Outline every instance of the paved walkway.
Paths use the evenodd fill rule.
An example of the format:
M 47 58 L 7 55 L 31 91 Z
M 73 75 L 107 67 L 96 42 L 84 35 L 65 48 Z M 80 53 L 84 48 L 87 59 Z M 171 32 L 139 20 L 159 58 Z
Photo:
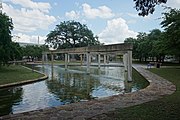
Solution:
M 19 114 L 9 115 L 1 117 L 0 118 L 0 119 L 17 120 L 68 120 L 82 120 L 90 118 L 97 119 L 93 116 L 99 115 L 113 111 L 117 109 L 127 107 L 144 103 L 150 101 L 155 100 L 164 96 L 172 94 L 176 89 L 175 85 L 174 85 L 170 82 L 146 70 L 138 65 L 134 65 L 134 68 L 147 79 L 150 83 L 150 85 L 146 88 L 133 93 L 123 94 L 118 95 L 101 99 L 84 102 L 75 103 L 58 107 L 48 108 L 40 110 L 33 111 Z

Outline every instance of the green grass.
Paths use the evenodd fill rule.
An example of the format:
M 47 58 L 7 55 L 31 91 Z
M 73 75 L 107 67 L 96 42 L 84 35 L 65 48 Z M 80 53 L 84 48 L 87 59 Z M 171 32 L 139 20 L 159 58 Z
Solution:
M 180 66 L 180 63 L 174 63 L 168 62 L 164 62 L 163 61 L 162 66 Z M 133 61 L 134 64 L 143 64 L 147 65 L 149 62 L 150 61 L 145 61 L 147 62 L 143 61 L 139 62 L 141 61 Z M 155 60 L 154 62 L 156 62 Z M 152 62 L 152 61 L 151 60 L 151 62 Z
M 162 63 L 162 66 L 180 66 L 180 63 L 175 63 L 166 62 Z
M 111 113 L 106 114 L 108 117 L 105 119 L 110 119 L 115 120 L 113 119 L 122 120 L 180 120 L 180 69 L 170 68 L 163 68 L 159 69 L 151 69 L 150 71 L 159 75 L 175 84 L 177 88 L 176 92 L 169 96 L 166 96 L 160 99 L 139 105 L 134 106 L 110 112 Z
M 23 66 L 12 65 L 8 67 L 4 67 L 6 66 L 1 67 L 0 72 L 0 85 L 4 84 L 13 83 L 21 81 L 25 81 L 26 80 L 38 78 L 43 76 L 44 75 L 34 72 L 31 71 L 31 70 L 21 67 Z

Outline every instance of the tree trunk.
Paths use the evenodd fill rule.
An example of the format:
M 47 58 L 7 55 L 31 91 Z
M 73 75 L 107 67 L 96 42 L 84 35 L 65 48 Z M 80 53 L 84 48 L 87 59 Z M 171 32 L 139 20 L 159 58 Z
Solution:
M 145 62 L 147 62 L 147 57 L 145 57 Z
M 158 62 L 158 57 L 156 55 L 156 62 Z

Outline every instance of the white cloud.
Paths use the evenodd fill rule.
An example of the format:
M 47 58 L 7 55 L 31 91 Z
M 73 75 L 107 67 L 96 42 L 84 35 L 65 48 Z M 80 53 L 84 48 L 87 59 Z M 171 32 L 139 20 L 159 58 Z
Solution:
M 127 15 L 133 18 L 140 19 L 142 19 L 142 16 L 140 16 L 137 14 L 131 13 L 127 13 Z M 150 15 L 146 16 L 144 16 L 143 19 L 150 19 Z
M 48 26 L 55 22 L 56 20 L 57 19 L 53 16 L 47 15 L 46 13 L 39 11 L 41 10 L 35 9 L 25 9 L 27 8 L 16 9 L 10 5 L 8 5 L 4 3 L 3 4 L 3 9 L 4 7 L 3 11 L 5 11 L 13 20 L 14 27 L 14 31 L 19 32 L 25 32 L 23 33 L 33 32 L 39 29 L 44 29 L 44 30 L 48 28 Z
M 138 22 L 136 20 L 132 19 L 131 19 L 126 22 L 129 24 L 136 24 Z
M 80 13 L 75 11 L 69 11 L 71 12 L 67 12 L 66 11 L 65 16 L 71 19 L 78 19 L 80 15 Z
M 107 21 L 107 25 L 105 29 L 98 35 L 99 37 L 100 42 L 107 44 L 122 43 L 124 42 L 125 38 L 132 37 L 136 37 L 137 34 L 138 33 L 131 30 L 129 30 L 128 26 L 125 20 L 121 18 L 117 18 L 115 19 L 109 20 Z
M 13 38 L 12 40 L 16 42 L 29 43 L 33 43 L 38 44 L 38 36 L 39 38 L 39 42 L 40 44 L 44 44 L 45 42 L 46 36 L 42 36 L 32 35 L 22 34 L 24 33 L 17 33 L 19 34 L 15 34 L 14 33 Z
M 180 0 L 168 0 L 167 2 L 167 6 L 169 6 L 174 8 L 178 8 L 179 10 L 180 6 Z
M 49 3 L 41 2 L 34 2 L 31 0 L 11 0 L 12 3 L 15 4 L 21 5 L 22 7 L 34 9 L 40 10 L 40 11 L 48 13 L 50 8 L 51 8 L 51 5 Z
M 111 9 L 106 6 L 101 6 L 96 9 L 97 8 L 91 8 L 91 6 L 89 4 L 85 3 L 83 4 L 82 5 L 84 14 L 87 18 L 91 19 L 95 19 L 96 17 L 105 18 L 110 18 L 114 17 L 114 14 L 113 14 Z

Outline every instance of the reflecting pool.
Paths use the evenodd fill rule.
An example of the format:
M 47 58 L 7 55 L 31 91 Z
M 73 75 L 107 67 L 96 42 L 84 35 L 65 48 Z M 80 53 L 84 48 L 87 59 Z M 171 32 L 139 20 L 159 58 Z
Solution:
M 102 67 L 99 69 L 96 67 L 90 67 L 90 73 L 86 73 L 86 67 L 78 66 L 69 66 L 67 70 L 61 66 L 54 66 L 52 75 L 52 67 L 49 65 L 42 66 L 38 64 L 35 68 L 39 71 L 46 73 L 50 77 L 46 80 L 26 85 L 15 87 L 0 89 L 0 116 L 12 113 L 12 114 L 41 109 L 49 107 L 59 106 L 76 102 L 88 101 L 88 100 L 100 98 L 129 92 L 133 92 L 143 88 L 147 86 L 148 82 L 141 76 L 137 72 L 133 70 L 133 82 L 129 83 L 126 81 L 127 75 L 123 67 Z

